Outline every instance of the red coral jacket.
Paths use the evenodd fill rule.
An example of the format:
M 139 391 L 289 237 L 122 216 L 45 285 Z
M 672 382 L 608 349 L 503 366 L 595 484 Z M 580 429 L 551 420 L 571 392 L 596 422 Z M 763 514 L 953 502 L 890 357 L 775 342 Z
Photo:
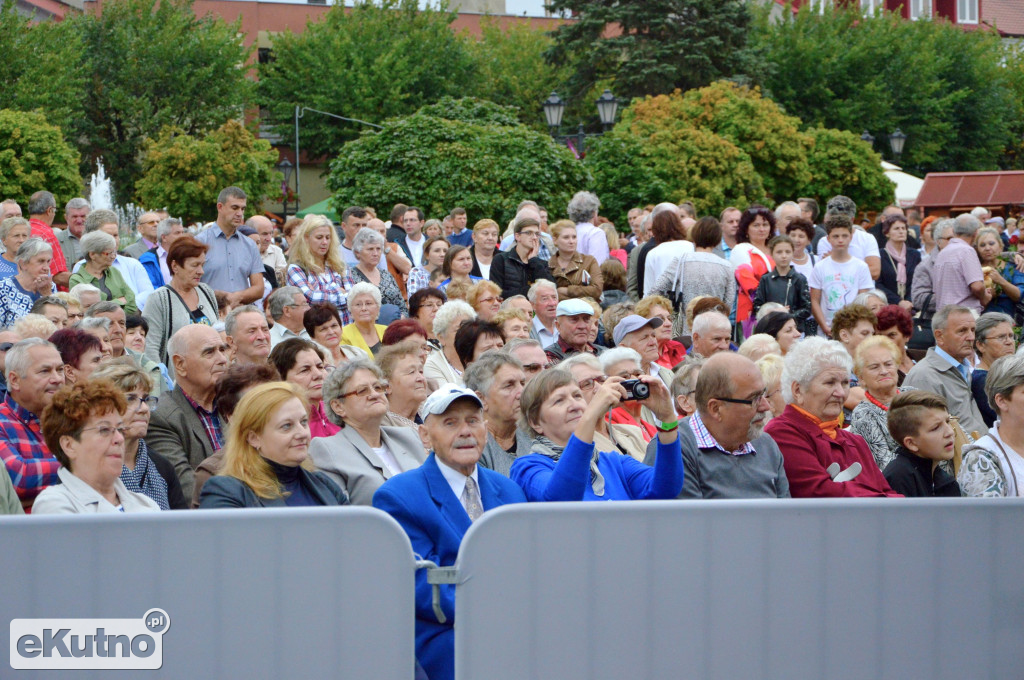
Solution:
M 785 471 L 789 482 L 792 497 L 902 497 L 892 490 L 875 461 L 863 437 L 840 429 L 834 441 L 818 425 L 788 405 L 781 415 L 771 420 L 765 430 L 777 443 L 783 455 Z M 826 468 L 834 462 L 844 470 L 858 461 L 864 469 L 855 479 L 842 483 L 833 482 Z

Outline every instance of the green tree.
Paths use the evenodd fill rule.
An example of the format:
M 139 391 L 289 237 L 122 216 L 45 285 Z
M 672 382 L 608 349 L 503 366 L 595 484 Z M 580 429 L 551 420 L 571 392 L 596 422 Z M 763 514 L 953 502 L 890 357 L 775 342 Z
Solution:
M 552 91 L 561 89 L 571 74 L 567 66 L 553 66 L 544 59 L 544 52 L 554 46 L 554 41 L 547 32 L 533 28 L 528 22 L 522 21 L 504 25 L 494 18 L 484 17 L 480 23 L 481 35 L 479 39 L 467 36 L 469 51 L 476 74 L 472 82 L 471 92 L 473 96 L 517 108 L 520 122 L 542 130 L 544 126 L 541 104 Z
M 762 84 L 788 113 L 798 115 L 806 124 L 855 131 L 869 130 L 876 137 L 875 148 L 888 154 L 887 135 L 898 127 L 909 136 L 900 164 L 919 170 L 980 170 L 994 167 L 1009 141 L 1009 112 L 1015 111 L 1007 81 L 1007 71 L 1000 66 L 1004 54 L 996 33 L 986 30 L 966 31 L 945 21 L 906 21 L 887 12 L 865 17 L 855 3 L 849 7 L 814 9 L 805 8 L 776 22 L 765 22 L 755 36 L 771 67 Z
M 66 142 L 60 129 L 48 123 L 41 113 L 29 113 L 5 109 L 0 111 L 0 194 L 6 198 L 14 198 L 25 207 L 30 195 L 36 191 L 45 189 L 53 193 L 59 206 L 73 197 L 81 195 L 83 188 L 82 180 L 78 173 L 79 156 L 76 150 Z
M 119 201 L 128 197 L 141 172 L 141 152 L 145 139 L 156 136 L 165 126 L 175 126 L 191 136 L 209 131 L 242 114 L 242 106 L 250 100 L 253 86 L 243 66 L 251 55 L 237 22 L 230 24 L 210 15 L 197 19 L 190 0 L 118 0 L 104 3 L 102 13 L 89 13 L 71 19 L 82 39 L 89 80 L 84 103 L 86 115 L 78 132 L 84 136 L 84 156 L 88 167 L 102 157 Z
M 348 205 L 390 205 L 400 202 L 421 206 L 428 214 L 441 215 L 456 205 L 465 207 L 473 220 L 488 217 L 503 223 L 512 217 L 518 202 L 528 197 L 555 210 L 566 204 L 574 191 L 585 187 L 592 181 L 588 172 L 565 147 L 558 144 L 547 135 L 519 124 L 507 125 L 496 123 L 495 104 L 483 106 L 469 98 L 425 109 L 404 118 L 390 119 L 381 131 L 364 133 L 360 138 L 345 145 L 341 156 L 332 163 L 327 181 L 336 208 Z M 514 118 L 515 111 L 509 108 L 506 115 Z M 483 120 L 474 120 L 474 110 Z
M 613 0 L 602 2 L 586 0 L 552 0 L 551 10 L 572 14 L 576 20 L 562 25 L 554 32 L 555 45 L 545 54 L 553 65 L 572 67 L 571 98 L 579 98 L 601 80 L 608 79 L 616 95 L 627 99 L 652 94 L 662 94 L 704 86 L 716 80 L 756 72 L 760 67 L 755 54 L 747 45 L 752 19 L 747 0 Z
M 895 198 L 895 185 L 885 174 L 881 167 L 881 157 L 856 135 L 848 131 L 820 128 L 812 128 L 807 132 L 812 140 L 808 160 L 814 177 L 804 186 L 802 195 L 815 197 L 822 206 L 832 196 L 840 194 L 850 197 L 858 205 L 870 209 L 879 209 L 893 202 Z
M 311 22 L 301 34 L 286 32 L 274 37 L 273 59 L 259 67 L 261 102 L 284 138 L 291 139 L 295 105 L 304 106 L 376 124 L 391 116 L 406 115 L 443 96 L 464 94 L 471 80 L 471 61 L 466 43 L 449 28 L 456 15 L 444 9 L 420 9 L 417 0 L 357 0 L 351 9 L 337 3 L 319 22 Z M 344 142 L 351 140 L 366 127 L 310 112 L 302 118 L 300 147 L 315 155 L 335 155 Z
M 26 111 L 40 110 L 45 113 L 47 121 L 64 129 L 69 129 L 72 122 L 80 119 L 82 115 L 85 83 L 80 39 L 69 22 L 35 22 L 19 13 L 13 0 L 5 0 L 0 7 L 0 71 L 0 100 L 7 109 Z
M 806 158 L 809 140 L 800 130 L 801 120 L 784 114 L 777 104 L 762 97 L 759 90 L 725 81 L 719 81 L 706 87 L 691 90 L 683 95 L 676 93 L 640 100 L 624 112 L 623 120 L 635 133 L 669 129 L 699 129 L 713 132 L 746 152 L 763 183 L 768 196 L 777 202 L 798 196 L 812 176 Z
M 273 169 L 279 156 L 267 141 L 258 139 L 238 121 L 232 119 L 219 128 L 201 137 L 188 134 L 177 128 L 165 127 L 156 138 L 146 140 L 142 176 L 136 185 L 136 198 L 144 205 L 165 207 L 170 213 L 188 221 L 207 221 L 216 218 L 216 195 L 226 186 L 238 186 L 248 194 L 247 215 L 256 214 L 265 197 L 279 195 L 282 176 Z

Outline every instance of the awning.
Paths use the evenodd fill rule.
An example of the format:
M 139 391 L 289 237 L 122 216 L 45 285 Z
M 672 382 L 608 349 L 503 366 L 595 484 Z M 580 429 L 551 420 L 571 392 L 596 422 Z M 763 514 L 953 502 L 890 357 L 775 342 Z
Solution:
M 902 168 L 882 160 L 881 165 L 887 177 L 896 184 L 895 193 L 898 205 L 905 207 L 913 206 L 917 204 L 917 198 L 925 180 L 902 171 Z
M 331 198 L 329 198 L 309 206 L 295 214 L 298 217 L 303 218 L 311 214 L 323 215 L 334 222 L 340 222 L 339 216 L 330 205 Z
M 972 208 L 978 206 L 990 208 L 1024 204 L 1024 171 L 993 171 L 991 172 L 937 173 L 928 173 L 917 199 L 917 206 L 924 208 Z

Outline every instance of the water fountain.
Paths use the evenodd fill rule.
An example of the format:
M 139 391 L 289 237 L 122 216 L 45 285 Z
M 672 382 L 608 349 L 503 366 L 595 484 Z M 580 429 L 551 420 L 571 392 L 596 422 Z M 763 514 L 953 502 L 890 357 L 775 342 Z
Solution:
M 93 174 L 90 180 L 90 205 L 93 210 L 104 209 L 113 209 L 113 199 L 110 179 L 106 175 L 102 160 L 97 162 L 97 172 Z

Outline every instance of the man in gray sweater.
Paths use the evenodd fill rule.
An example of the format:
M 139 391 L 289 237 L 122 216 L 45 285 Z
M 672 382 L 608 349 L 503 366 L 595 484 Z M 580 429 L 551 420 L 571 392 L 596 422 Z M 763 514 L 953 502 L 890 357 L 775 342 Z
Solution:
M 789 498 L 790 494 L 781 452 L 772 438 L 762 431 L 770 415 L 763 379 L 756 365 L 747 358 L 731 352 L 720 352 L 708 359 L 699 373 L 695 393 L 696 413 L 679 424 L 680 441 L 685 469 L 683 490 L 678 498 Z M 649 445 L 644 463 L 654 465 L 656 448 Z

